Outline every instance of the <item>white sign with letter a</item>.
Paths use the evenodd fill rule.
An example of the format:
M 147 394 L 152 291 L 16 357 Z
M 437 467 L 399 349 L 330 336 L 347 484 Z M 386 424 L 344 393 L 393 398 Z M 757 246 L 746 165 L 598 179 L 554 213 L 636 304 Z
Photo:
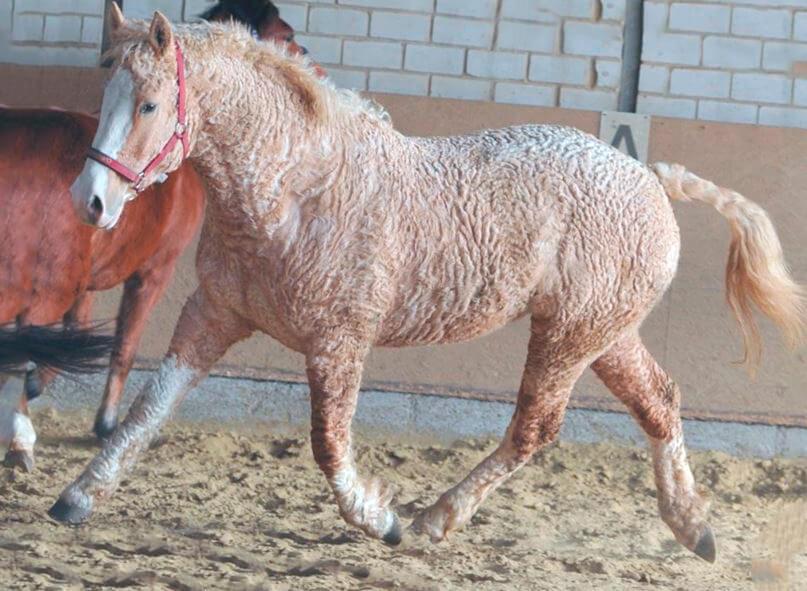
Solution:
M 606 111 L 601 114 L 600 134 L 599 139 L 615 147 L 624 153 L 644 163 L 647 162 L 648 154 L 650 127 L 650 116 L 640 114 Z

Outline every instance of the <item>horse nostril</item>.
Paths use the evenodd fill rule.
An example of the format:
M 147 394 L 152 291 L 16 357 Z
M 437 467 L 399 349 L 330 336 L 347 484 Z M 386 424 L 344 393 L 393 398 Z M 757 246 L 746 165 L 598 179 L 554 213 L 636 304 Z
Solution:
M 302 56 L 303 55 L 307 55 L 309 54 L 309 50 L 305 47 L 304 46 L 300 46 Z
M 93 195 L 89 208 L 90 217 L 93 222 L 97 222 L 101 218 L 104 209 L 102 201 L 98 195 Z

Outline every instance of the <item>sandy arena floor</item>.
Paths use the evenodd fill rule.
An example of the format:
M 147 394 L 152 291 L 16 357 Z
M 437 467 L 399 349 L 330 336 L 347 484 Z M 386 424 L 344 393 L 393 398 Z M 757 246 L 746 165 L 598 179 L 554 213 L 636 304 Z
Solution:
M 34 418 L 40 433 L 37 470 L 31 475 L 0 469 L 0 589 L 82 589 L 87 588 L 333 590 L 337 589 L 478 590 L 671 589 L 680 590 L 807 589 L 807 529 L 803 501 L 807 496 L 807 462 L 740 460 L 717 454 L 694 454 L 695 475 L 713 496 L 712 521 L 719 543 L 717 565 L 708 565 L 679 547 L 658 517 L 650 463 L 645 450 L 561 443 L 541 454 L 487 501 L 469 527 L 438 546 L 411 537 L 394 550 L 347 527 L 339 518 L 324 481 L 313 462 L 306 436 L 273 437 L 268 426 L 225 428 L 175 423 L 110 502 L 99 507 L 90 524 L 76 528 L 53 524 L 45 513 L 64 485 L 80 471 L 97 447 L 86 434 L 91 416 L 65 416 L 46 411 Z M 496 442 L 462 442 L 450 447 L 415 444 L 374 443 L 360 436 L 358 458 L 364 473 L 380 475 L 400 487 L 396 503 L 405 520 L 468 471 Z M 752 560 L 794 551 L 791 565 L 757 561 L 752 579 Z M 759 535 L 779 514 L 784 516 L 762 542 Z M 755 587 L 754 579 L 781 582 Z M 789 570 L 790 586 L 781 583 Z

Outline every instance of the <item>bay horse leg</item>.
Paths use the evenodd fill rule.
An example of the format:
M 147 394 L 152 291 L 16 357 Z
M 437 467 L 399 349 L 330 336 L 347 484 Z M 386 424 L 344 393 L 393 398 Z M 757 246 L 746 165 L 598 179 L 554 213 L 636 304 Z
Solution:
M 706 520 L 708 505 L 697 491 L 686 453 L 680 410 L 680 390 L 646 349 L 637 333 L 632 332 L 623 337 L 604 354 L 593 363 L 592 368 L 613 394 L 625 404 L 646 433 L 651 446 L 660 515 L 679 542 L 700 557 L 713 563 L 716 556 L 715 540 L 711 528 Z
M 315 460 L 324 474 L 334 493 L 340 513 L 344 520 L 371 535 L 393 545 L 401 542 L 401 527 L 397 516 L 389 506 L 393 492 L 381 481 L 374 479 L 367 480 L 359 477 L 353 455 L 351 440 L 351 423 L 356 407 L 364 360 L 369 347 L 361 343 L 345 341 L 318 350 L 307 356 L 307 372 L 311 393 L 311 442 Z
M 524 465 L 535 452 L 554 441 L 559 433 L 573 386 L 593 356 L 607 344 L 595 335 L 583 334 L 578 338 L 569 335 L 579 331 L 566 332 L 549 328 L 533 317 L 527 359 L 518 395 L 516 409 L 503 439 L 498 448 L 473 469 L 461 482 L 444 493 L 435 504 L 418 514 L 411 527 L 414 533 L 428 535 L 433 542 L 444 540 L 449 532 L 459 529 L 470 520 L 486 497 Z
M 117 427 L 120 403 L 128 376 L 131 370 L 138 347 L 149 315 L 163 294 L 172 277 L 176 259 L 176 255 L 168 262 L 164 264 L 162 256 L 157 263 L 149 260 L 149 268 L 140 270 L 124 282 L 124 289 L 116 324 L 116 343 L 112 354 L 109 373 L 102 401 L 96 414 L 93 431 L 100 440 L 107 440 Z
M 79 523 L 89 518 L 95 501 L 107 498 L 113 494 L 123 476 L 131 469 L 138 457 L 158 434 L 184 396 L 206 375 L 210 368 L 227 350 L 231 345 L 249 336 L 253 330 L 250 325 L 228 310 L 212 305 L 200 287 L 184 306 L 167 354 L 157 372 L 134 401 L 126 417 L 104 447 L 91 461 L 79 477 L 65 489 L 49 512 L 51 517 L 60 522 Z
M 36 434 L 29 415 L 27 398 L 24 393 L 19 396 L 19 401 L 14 412 L 11 424 L 12 431 L 8 450 L 4 458 L 3 465 L 10 468 L 19 468 L 30 473 L 34 467 L 34 456 L 33 451 L 36 438 Z
M 63 317 L 63 324 L 65 328 L 80 328 L 86 326 L 90 320 L 93 300 L 93 293 L 85 291 L 76 300 L 71 308 Z M 26 372 L 24 389 L 28 400 L 32 400 L 38 397 L 43 393 L 45 388 L 55 379 L 57 372 L 49 368 L 43 368 L 37 367 Z

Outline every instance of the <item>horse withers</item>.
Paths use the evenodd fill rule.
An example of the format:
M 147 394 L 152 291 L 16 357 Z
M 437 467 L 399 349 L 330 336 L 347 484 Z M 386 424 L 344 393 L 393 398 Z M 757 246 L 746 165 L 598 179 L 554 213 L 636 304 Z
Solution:
M 307 63 L 255 43 L 245 31 L 232 27 L 172 26 L 160 13 L 148 24 L 126 22 L 117 12 L 114 27 L 119 62 L 104 99 L 105 129 L 127 130 L 117 134 L 100 132 L 96 141 L 120 146 L 115 158 L 138 170 L 158 154 L 185 107 L 190 158 L 211 189 L 197 259 L 198 289 L 185 305 L 164 362 L 109 442 L 54 504 L 49 515 L 63 522 L 87 520 L 97 502 L 107 499 L 180 401 L 229 347 L 259 329 L 305 356 L 311 395 L 311 441 L 315 458 L 331 487 L 342 518 L 373 536 L 397 544 L 403 533 L 387 485 L 358 474 L 350 431 L 365 359 L 372 346 L 398 347 L 458 341 L 482 335 L 526 314 L 531 317 L 531 334 L 516 409 L 501 445 L 464 479 L 416 516 L 410 530 L 438 542 L 469 521 L 484 499 L 541 448 L 556 439 L 574 382 L 589 365 L 637 419 L 650 440 L 661 516 L 681 544 L 705 560 L 715 560 L 716 543 L 687 459 L 680 416 L 680 389 L 643 346 L 638 328 L 671 283 L 678 265 L 680 235 L 670 200 L 699 201 L 712 205 L 727 218 L 732 230 L 727 280 L 728 300 L 742 327 L 749 359 L 756 360 L 760 346 L 752 312 L 754 306 L 774 320 L 795 343 L 804 335 L 804 290 L 789 277 L 776 233 L 765 211 L 735 192 L 715 186 L 680 167 L 663 164 L 647 167 L 578 129 L 549 125 L 525 125 L 455 137 L 411 138 L 398 133 L 380 109 L 317 78 Z M 109 167 L 87 166 L 71 188 L 79 215 L 96 196 L 116 217 L 133 185 Z M 144 183 L 181 165 L 182 153 L 177 146 Z M 155 104 L 150 116 L 132 118 L 132 107 Z M 103 195 L 87 190 L 103 185 Z M 177 100 L 184 84 L 186 101 Z

